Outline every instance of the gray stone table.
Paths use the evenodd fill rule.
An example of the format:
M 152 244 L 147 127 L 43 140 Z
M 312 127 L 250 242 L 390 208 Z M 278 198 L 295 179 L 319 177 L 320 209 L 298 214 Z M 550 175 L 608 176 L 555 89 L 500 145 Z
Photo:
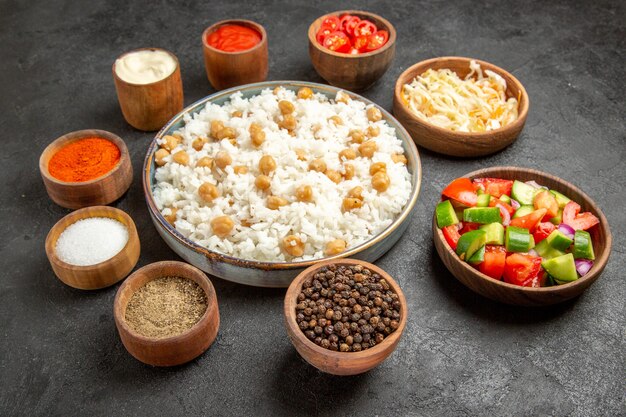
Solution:
M 333 1 L 256 2 L 230 1 L 124 1 L 0 0 L 0 231 L 0 415 L 209 415 L 232 416 L 271 415 L 409 416 L 428 415 L 626 415 L 626 369 L 625 316 L 626 152 L 625 123 L 626 3 L 615 1 L 574 2 L 562 1 L 439 1 L 386 0 L 355 2 L 344 7 Z M 517 142 L 497 155 L 478 159 L 452 159 L 422 150 L 423 184 L 410 226 L 398 244 L 377 263 L 400 281 L 409 303 L 410 315 L 405 334 L 394 354 L 378 368 L 361 376 L 341 378 L 322 374 L 302 360 L 288 341 L 281 316 L 284 290 L 249 288 L 213 278 L 219 299 L 222 323 L 217 340 L 205 354 L 187 365 L 169 369 L 150 368 L 130 357 L 119 340 L 111 313 L 117 286 L 87 293 L 67 287 L 55 278 L 44 253 L 44 238 L 54 223 L 69 212 L 49 201 L 38 172 L 38 155 L 51 140 L 69 131 L 97 127 L 123 136 L 130 150 L 136 178 L 128 193 L 114 205 L 134 217 L 143 247 L 138 266 L 178 257 L 161 241 L 148 217 L 139 174 L 147 146 L 154 135 L 133 130 L 122 118 L 112 81 L 111 64 L 120 53 L 137 47 L 160 46 L 175 52 L 181 63 L 186 105 L 214 92 L 204 74 L 200 38 L 203 28 L 223 18 L 242 17 L 263 23 L 269 34 L 270 80 L 290 79 L 323 82 L 309 63 L 306 33 L 308 26 L 319 15 L 345 7 L 356 7 L 382 14 L 397 26 L 397 57 L 386 75 L 364 95 L 390 110 L 394 81 L 409 65 L 432 56 L 457 55 L 480 58 L 508 69 L 526 86 L 532 105 L 525 129 Z M 552 308 L 532 309 L 510 307 L 481 298 L 457 282 L 440 261 L 433 247 L 430 220 L 440 191 L 448 181 L 471 170 L 496 165 L 515 165 L 542 169 L 574 183 L 595 199 L 609 220 L 614 239 L 612 256 L 601 278 L 580 298 Z

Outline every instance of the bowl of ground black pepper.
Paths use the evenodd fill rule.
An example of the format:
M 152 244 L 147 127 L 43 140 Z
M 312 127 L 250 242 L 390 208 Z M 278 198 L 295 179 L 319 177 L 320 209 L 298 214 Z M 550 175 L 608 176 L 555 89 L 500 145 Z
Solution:
M 310 364 L 324 372 L 336 375 L 355 375 L 368 371 L 383 362 L 395 349 L 406 325 L 407 307 L 405 298 L 398 284 L 385 271 L 367 262 L 351 259 L 342 259 L 317 263 L 305 270 L 294 279 L 285 296 L 284 313 L 288 335 L 299 354 Z
M 134 272 L 118 290 L 114 303 L 114 317 L 122 343 L 131 355 L 140 361 L 153 366 L 170 366 L 181 365 L 194 359 L 206 351 L 216 338 L 220 322 L 217 299 L 212 283 L 202 271 L 186 263 L 174 261 L 163 261 L 147 265 Z

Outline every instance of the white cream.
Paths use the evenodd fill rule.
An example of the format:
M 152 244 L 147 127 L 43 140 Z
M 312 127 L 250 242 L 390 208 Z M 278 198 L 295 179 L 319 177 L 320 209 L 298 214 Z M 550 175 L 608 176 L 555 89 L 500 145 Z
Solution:
M 131 52 L 124 55 L 116 60 L 115 65 L 115 71 L 119 78 L 126 82 L 136 84 L 148 84 L 156 82 L 166 78 L 175 71 L 177 65 L 175 59 L 168 53 L 162 50 L 140 50 L 142 51 Z

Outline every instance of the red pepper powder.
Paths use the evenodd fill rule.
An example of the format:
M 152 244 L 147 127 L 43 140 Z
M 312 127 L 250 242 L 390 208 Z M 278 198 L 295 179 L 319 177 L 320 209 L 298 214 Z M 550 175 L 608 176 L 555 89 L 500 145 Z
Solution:
M 93 137 L 78 140 L 63 147 L 53 155 L 49 162 L 48 167 L 49 173 L 55 178 L 61 181 L 70 182 L 83 182 L 98 178 L 104 175 L 113 169 L 119 162 L 121 155 L 119 148 L 112 142 L 103 138 Z

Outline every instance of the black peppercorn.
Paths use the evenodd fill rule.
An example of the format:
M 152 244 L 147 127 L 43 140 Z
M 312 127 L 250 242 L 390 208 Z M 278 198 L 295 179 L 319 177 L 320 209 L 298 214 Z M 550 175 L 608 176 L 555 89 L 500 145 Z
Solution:
M 333 325 L 329 325 L 324 328 L 324 332 L 328 335 L 330 335 L 334 332 L 334 328 Z

